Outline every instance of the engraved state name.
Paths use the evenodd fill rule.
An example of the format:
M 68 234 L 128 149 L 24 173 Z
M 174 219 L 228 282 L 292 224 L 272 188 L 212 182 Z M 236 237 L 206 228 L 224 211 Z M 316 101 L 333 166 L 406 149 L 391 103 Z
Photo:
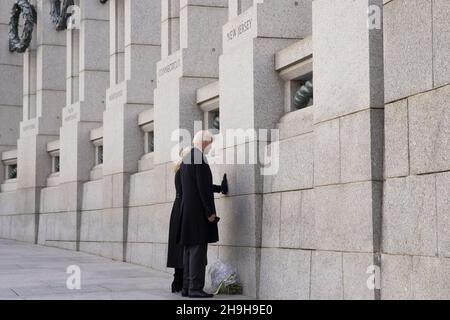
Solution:
M 123 96 L 123 90 L 121 90 L 116 92 L 115 92 L 110 95 L 109 97 L 109 101 L 112 101 L 119 98 Z
M 29 131 L 34 129 L 36 128 L 35 124 L 32 124 L 24 126 L 22 130 L 23 130 L 23 132 Z
M 79 114 L 73 114 L 68 116 L 63 120 L 66 122 L 68 122 L 72 120 L 77 119 L 78 115 Z
M 161 77 L 166 74 L 171 72 L 172 71 L 177 69 L 180 67 L 181 63 L 180 59 L 178 59 L 178 60 L 171 63 L 163 67 L 158 70 L 158 76 Z
M 75 113 L 75 109 L 72 107 L 71 106 L 68 110 L 68 117 L 67 115 L 64 119 L 65 122 L 68 122 L 72 120 L 77 119 L 78 115 L 78 113 Z
M 226 35 L 227 37 L 227 41 L 231 41 L 239 37 L 248 31 L 252 29 L 252 18 L 248 19 L 249 20 L 244 21 L 237 26 L 233 27 Z

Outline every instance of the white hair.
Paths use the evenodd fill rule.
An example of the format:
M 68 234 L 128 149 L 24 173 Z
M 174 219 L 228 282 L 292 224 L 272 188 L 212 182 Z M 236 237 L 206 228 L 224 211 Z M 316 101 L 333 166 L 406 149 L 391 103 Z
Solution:
M 201 150 L 202 150 L 203 144 L 203 142 L 210 141 L 212 142 L 214 138 L 212 134 L 207 130 L 203 130 L 196 133 L 193 139 L 193 146 Z

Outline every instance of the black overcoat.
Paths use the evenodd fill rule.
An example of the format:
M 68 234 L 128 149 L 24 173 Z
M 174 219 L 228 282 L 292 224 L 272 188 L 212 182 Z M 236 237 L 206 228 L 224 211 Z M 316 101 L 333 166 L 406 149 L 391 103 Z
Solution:
M 177 238 L 179 244 L 186 245 L 197 245 L 210 243 L 214 243 L 219 241 L 217 222 L 209 222 L 208 217 L 216 213 L 214 201 L 214 188 L 212 174 L 208 163 L 199 149 L 193 148 L 184 158 L 181 167 L 181 183 L 182 187 L 181 222 Z
M 182 196 L 181 179 L 181 174 L 179 169 L 175 175 L 175 180 L 176 198 L 173 205 L 170 218 L 168 246 L 167 268 L 183 268 L 183 246 L 177 243 L 177 233 L 179 229 L 181 218 L 181 200 Z
M 177 243 L 177 234 L 180 227 L 181 219 L 181 201 L 182 195 L 181 176 L 181 172 L 179 169 L 175 174 L 175 182 L 176 198 L 173 205 L 170 217 L 169 231 L 168 244 L 167 267 L 170 268 L 176 268 L 183 269 L 183 246 Z M 222 193 L 222 186 L 218 185 L 214 185 L 213 189 L 215 193 Z

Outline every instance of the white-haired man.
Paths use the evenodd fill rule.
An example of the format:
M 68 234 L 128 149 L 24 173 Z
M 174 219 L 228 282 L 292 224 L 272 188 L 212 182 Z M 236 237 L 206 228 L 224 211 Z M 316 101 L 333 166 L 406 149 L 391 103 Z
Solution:
M 181 209 L 182 213 L 180 228 L 178 234 L 178 243 L 184 246 L 184 257 L 183 261 L 184 269 L 183 286 L 182 295 L 194 298 L 208 298 L 214 296 L 204 292 L 205 278 L 205 272 L 207 261 L 207 247 L 209 243 L 215 243 L 219 240 L 217 223 L 219 219 L 216 214 L 216 210 L 214 202 L 214 188 L 212 174 L 209 166 L 204 156 L 210 151 L 213 140 L 212 134 L 208 131 L 200 131 L 195 136 L 193 140 L 193 147 L 188 154 L 184 156 L 181 166 L 181 183 L 183 191 Z

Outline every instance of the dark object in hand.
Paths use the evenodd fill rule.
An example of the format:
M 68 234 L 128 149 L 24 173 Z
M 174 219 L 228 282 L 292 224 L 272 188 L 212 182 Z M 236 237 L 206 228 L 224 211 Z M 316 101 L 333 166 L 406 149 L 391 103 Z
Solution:
M 223 179 L 221 184 L 221 188 L 222 194 L 227 195 L 229 191 L 228 185 L 227 176 L 228 175 L 224 174 Z

